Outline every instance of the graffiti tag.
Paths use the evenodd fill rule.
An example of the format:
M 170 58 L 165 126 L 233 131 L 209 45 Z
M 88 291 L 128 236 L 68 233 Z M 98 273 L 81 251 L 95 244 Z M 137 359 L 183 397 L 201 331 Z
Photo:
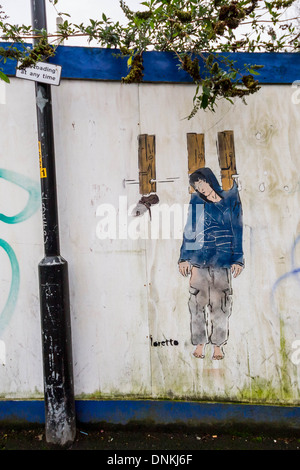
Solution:
M 40 205 L 40 201 L 39 184 L 25 176 L 13 171 L 0 168 L 0 178 L 19 186 L 26 190 L 29 196 L 28 200 L 24 208 L 19 212 L 13 216 L 8 216 L 0 212 L 0 221 L 7 224 L 18 224 L 28 219 L 36 212 Z M 9 323 L 13 314 L 16 304 L 18 296 L 20 283 L 20 269 L 16 254 L 13 249 L 7 241 L 0 239 L 0 247 L 4 250 L 8 257 L 10 262 L 12 272 L 11 281 L 8 297 L 4 306 L 0 314 L 0 334 L 1 336 Z M 3 341 L 0 341 L 0 362 L 5 365 L 5 345 Z

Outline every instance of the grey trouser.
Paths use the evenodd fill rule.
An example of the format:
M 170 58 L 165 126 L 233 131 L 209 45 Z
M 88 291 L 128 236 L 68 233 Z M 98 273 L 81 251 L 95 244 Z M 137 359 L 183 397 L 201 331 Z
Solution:
M 191 340 L 193 345 L 211 343 L 218 346 L 225 344 L 228 338 L 228 320 L 231 313 L 232 305 L 231 271 L 227 268 L 200 268 L 193 266 L 190 281 L 190 291 L 189 308 L 191 316 Z

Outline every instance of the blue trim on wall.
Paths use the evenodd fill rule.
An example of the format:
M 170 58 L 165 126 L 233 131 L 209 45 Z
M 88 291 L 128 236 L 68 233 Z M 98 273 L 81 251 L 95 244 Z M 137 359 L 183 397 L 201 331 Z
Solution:
M 102 423 L 123 425 L 136 424 L 170 425 L 205 426 L 223 425 L 230 426 L 267 426 L 271 428 L 280 428 L 287 430 L 300 431 L 300 407 L 239 404 L 227 404 L 213 403 L 169 401 L 136 400 L 79 400 L 75 402 L 78 422 L 91 424 Z M 44 424 L 45 420 L 44 413 L 44 404 L 43 400 L 16 401 L 12 400 L 1 400 L 0 405 L 0 423 L 25 424 Z
M 44 401 L 40 400 L 27 401 L 11 400 L 0 400 L 0 426 L 2 422 L 21 423 L 43 424 L 45 421 L 45 412 Z
M 128 74 L 127 59 L 120 57 L 118 50 L 90 47 L 58 46 L 55 57 L 49 59 L 49 62 L 62 66 L 62 78 L 68 79 L 99 80 L 119 81 Z M 229 58 L 237 63 L 242 68 L 244 64 L 259 65 L 264 65 L 264 68 L 259 70 L 258 81 L 263 84 L 290 84 L 300 79 L 300 53 L 228 53 Z M 173 53 L 167 52 L 148 51 L 144 53 L 144 82 L 163 83 L 192 83 L 191 77 L 178 67 L 178 60 Z M 0 66 L 7 75 L 14 76 L 16 71 L 16 61 L 8 60 L 5 64 L 0 60 Z M 0 43 L 0 47 L 9 47 L 10 43 Z

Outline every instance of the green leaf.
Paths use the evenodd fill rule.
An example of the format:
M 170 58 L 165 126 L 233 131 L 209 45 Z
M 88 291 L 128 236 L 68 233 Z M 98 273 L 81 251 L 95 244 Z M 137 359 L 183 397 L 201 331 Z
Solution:
M 201 107 L 202 109 L 206 109 L 208 105 L 209 97 L 207 94 L 203 94 L 202 97 L 201 103 Z
M 256 71 L 251 68 L 250 70 L 249 68 L 249 72 L 254 75 L 260 75 L 259 72 Z
M 8 77 L 2 72 L 0 70 L 0 79 L 6 82 L 6 83 L 10 83 L 10 81 Z

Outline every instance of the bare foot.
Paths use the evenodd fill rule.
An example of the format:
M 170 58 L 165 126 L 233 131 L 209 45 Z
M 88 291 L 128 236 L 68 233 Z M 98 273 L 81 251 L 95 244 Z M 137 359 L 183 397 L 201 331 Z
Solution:
M 198 344 L 194 352 L 193 353 L 194 357 L 203 359 L 205 356 L 204 351 L 205 345 L 203 344 Z
M 214 352 L 212 358 L 214 360 L 222 360 L 224 357 L 224 353 L 221 346 L 214 346 Z

